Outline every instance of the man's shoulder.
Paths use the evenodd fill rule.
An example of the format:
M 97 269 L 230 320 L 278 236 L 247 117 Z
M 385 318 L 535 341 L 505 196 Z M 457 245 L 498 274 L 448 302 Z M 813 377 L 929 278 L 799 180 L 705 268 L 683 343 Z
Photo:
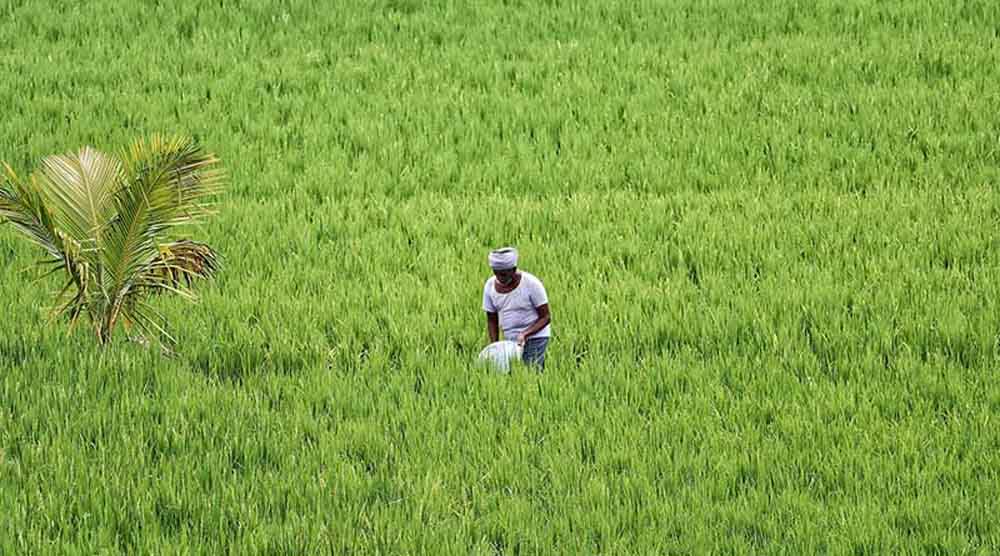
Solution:
M 538 285 L 538 286 L 542 285 L 541 280 L 536 276 L 530 273 L 523 271 L 521 271 L 522 280 L 533 285 Z
M 495 281 L 495 276 L 491 276 L 486 279 L 486 280 L 484 284 L 484 289 L 488 289 L 492 287 Z

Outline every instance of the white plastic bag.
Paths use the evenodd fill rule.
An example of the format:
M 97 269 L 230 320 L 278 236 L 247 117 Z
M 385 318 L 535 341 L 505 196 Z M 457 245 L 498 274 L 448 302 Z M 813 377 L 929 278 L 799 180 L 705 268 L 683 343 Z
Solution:
M 480 363 L 491 364 L 494 369 L 499 372 L 506 373 L 510 370 L 511 361 L 521 359 L 523 350 L 516 342 L 504 340 L 492 343 L 486 346 L 479 355 L 479 359 Z

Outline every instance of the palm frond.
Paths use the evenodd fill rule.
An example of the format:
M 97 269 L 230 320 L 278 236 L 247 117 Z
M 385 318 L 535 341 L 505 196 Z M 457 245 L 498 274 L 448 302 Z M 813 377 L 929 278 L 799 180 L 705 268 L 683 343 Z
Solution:
M 220 168 L 218 158 L 202 149 L 194 139 L 183 137 L 168 137 L 155 135 L 149 141 L 137 140 L 123 157 L 127 175 L 134 176 L 137 183 L 165 185 L 176 196 L 173 201 L 175 210 L 170 224 L 181 224 L 191 222 L 203 216 L 211 214 L 211 198 L 220 192 L 226 176 Z
M 36 179 L 24 183 L 7 165 L 5 182 L 0 187 L 0 222 L 6 221 L 31 242 L 43 248 L 50 257 L 40 263 L 50 267 L 46 275 L 63 270 L 69 275 L 66 285 L 57 297 L 57 307 L 51 315 L 68 314 L 72 323 L 88 308 L 87 299 L 91 291 L 88 272 L 89 266 L 81 257 L 81 248 L 78 242 L 56 227 Z M 75 292 L 67 302 L 63 300 L 70 287 L 75 287 Z
M 56 233 L 53 221 L 42 196 L 33 182 L 23 183 L 8 165 L 4 164 L 6 173 L 0 185 L 0 223 L 6 221 L 31 242 L 43 248 L 54 261 L 64 259 L 62 242 Z
M 215 274 L 219 267 L 218 255 L 208 245 L 190 240 L 180 240 L 159 246 L 159 255 L 142 271 L 141 283 L 147 287 L 156 288 L 167 286 L 174 288 L 193 285 L 194 280 L 211 278 Z
M 133 145 L 124 163 L 125 183 L 115 196 L 117 216 L 108 227 L 103 251 L 105 266 L 113 284 L 109 289 L 113 320 L 130 305 L 129 298 L 156 291 L 179 291 L 182 286 L 190 286 L 194 278 L 212 275 L 216 267 L 216 255 L 209 247 L 193 242 L 163 242 L 171 228 L 194 221 L 209 212 L 205 202 L 219 191 L 223 178 L 221 172 L 216 169 L 218 159 L 202 150 L 193 140 L 180 138 L 168 139 L 156 136 L 150 142 L 140 141 Z
M 84 147 L 77 152 L 50 156 L 43 159 L 40 169 L 36 176 L 40 191 L 44 195 L 56 226 L 89 250 L 100 249 L 103 230 L 114 216 L 114 195 L 121 183 L 122 167 L 117 159 L 89 147 Z M 89 258 L 97 260 L 96 255 Z

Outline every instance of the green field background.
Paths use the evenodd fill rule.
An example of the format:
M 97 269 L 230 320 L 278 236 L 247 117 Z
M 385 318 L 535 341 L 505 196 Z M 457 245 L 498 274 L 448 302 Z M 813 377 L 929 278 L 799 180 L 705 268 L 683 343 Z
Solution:
M 216 219 L 191 232 L 225 257 L 219 278 L 199 288 L 200 303 L 157 300 L 180 343 L 173 358 L 120 339 L 103 351 L 85 329 L 45 323 L 57 279 L 37 280 L 31 265 L 41 254 L 6 228 L 0 237 L 0 554 L 995 554 L 1000 552 L 1000 100 L 1000 3 L 992 1 L 566 1 L 445 2 L 145 1 L 36 2 L 0 0 L 0 158 L 26 173 L 44 156 L 88 145 L 112 151 L 155 131 L 191 134 L 222 159 L 231 179 Z M 493 374 L 473 364 L 486 339 L 481 297 L 489 248 L 517 244 L 524 268 L 543 279 L 551 299 L 554 336 L 545 373 Z

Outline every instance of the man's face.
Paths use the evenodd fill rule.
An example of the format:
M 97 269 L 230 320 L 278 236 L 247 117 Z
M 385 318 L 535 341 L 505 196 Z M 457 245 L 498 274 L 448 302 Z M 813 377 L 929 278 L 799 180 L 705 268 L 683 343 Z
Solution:
M 494 274 L 498 282 L 505 285 L 512 283 L 516 275 L 516 268 L 512 269 L 504 270 L 494 270 Z

